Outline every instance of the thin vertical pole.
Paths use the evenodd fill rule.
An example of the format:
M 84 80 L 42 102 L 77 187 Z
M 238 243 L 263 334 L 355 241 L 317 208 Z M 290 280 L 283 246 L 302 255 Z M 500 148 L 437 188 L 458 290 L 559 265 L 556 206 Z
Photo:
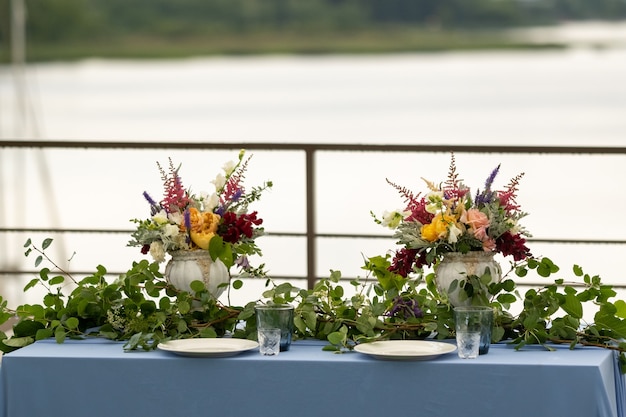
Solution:
M 307 146 L 305 149 L 306 161 L 306 234 L 307 256 L 307 286 L 310 290 L 314 287 L 316 279 L 316 212 L 315 208 L 316 204 L 315 193 L 315 150 Z
M 11 0 L 11 52 L 13 73 L 15 81 L 16 117 L 16 137 L 23 139 L 26 135 L 26 118 L 27 110 L 26 106 L 25 75 L 25 63 L 26 59 L 25 48 L 25 30 L 26 12 L 24 0 Z

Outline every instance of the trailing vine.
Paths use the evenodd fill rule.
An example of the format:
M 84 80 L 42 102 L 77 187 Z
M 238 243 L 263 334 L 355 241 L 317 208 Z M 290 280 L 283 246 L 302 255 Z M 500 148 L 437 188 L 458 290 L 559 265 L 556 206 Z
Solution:
M 14 318 L 13 335 L 0 334 L 0 350 L 10 352 L 45 338 L 55 338 L 60 344 L 66 340 L 99 337 L 122 341 L 124 350 L 151 350 L 165 340 L 199 337 L 218 337 L 255 338 L 254 300 L 243 306 L 225 305 L 214 298 L 199 280 L 191 284 L 192 292 L 179 291 L 169 285 L 159 270 L 159 264 L 145 260 L 134 262 L 129 270 L 112 281 L 108 280 L 106 267 L 98 266 L 93 274 L 79 280 L 57 265 L 46 253 L 53 240 L 46 238 L 39 247 L 27 240 L 25 256 L 35 255 L 35 266 L 41 268 L 38 275 L 25 285 L 25 291 L 41 285 L 46 291 L 41 304 L 26 304 L 10 309 L 6 300 L 0 297 L 0 324 Z M 295 306 L 295 339 L 312 338 L 329 341 L 323 349 L 340 353 L 352 350 L 357 343 L 387 339 L 445 339 L 454 337 L 452 308 L 445 296 L 438 292 L 433 273 L 423 272 L 407 278 L 390 271 L 390 255 L 367 258 L 363 268 L 366 277 L 345 281 L 339 271 L 331 271 L 329 277 L 319 280 L 312 289 L 297 288 L 290 283 L 277 284 L 266 278 L 266 289 L 260 297 L 279 303 L 287 302 Z M 514 264 L 501 280 L 488 286 L 486 295 L 495 312 L 492 341 L 512 343 L 517 349 L 538 344 L 551 351 L 556 344 L 600 347 L 618 351 L 623 371 L 626 371 L 626 302 L 618 299 L 612 286 L 603 284 L 600 277 L 586 274 L 580 266 L 574 266 L 569 277 L 562 279 L 560 268 L 548 258 L 530 258 L 522 263 Z M 523 295 L 515 284 L 531 273 L 546 279 L 546 284 L 527 290 Z M 592 323 L 584 322 L 585 308 L 595 309 Z M 229 291 L 241 286 L 239 280 L 229 286 Z M 512 314 L 513 305 L 519 305 L 520 312 Z

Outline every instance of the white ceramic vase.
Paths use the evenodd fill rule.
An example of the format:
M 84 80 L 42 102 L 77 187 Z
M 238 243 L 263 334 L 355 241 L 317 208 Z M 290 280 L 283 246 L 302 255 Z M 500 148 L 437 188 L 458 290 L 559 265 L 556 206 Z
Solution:
M 475 304 L 473 297 L 469 297 L 463 287 L 469 276 L 473 287 L 474 293 L 480 292 L 486 294 L 487 287 L 492 283 L 500 281 L 502 272 L 499 263 L 494 260 L 494 253 L 490 252 L 477 251 L 473 251 L 465 254 L 452 252 L 445 254 L 435 271 L 437 287 L 441 293 L 447 295 L 448 299 L 453 306 L 465 306 Z M 481 288 L 476 288 L 477 284 Z
M 209 252 L 204 250 L 192 250 L 188 251 L 174 251 L 170 253 L 171 257 L 165 268 L 165 274 L 167 281 L 179 290 L 192 292 L 190 285 L 191 281 L 198 280 L 204 282 L 206 288 L 216 299 L 222 294 L 226 287 L 225 286 L 219 287 L 221 284 L 228 283 L 230 277 L 228 269 L 222 261 L 218 259 L 214 262 L 211 258 Z

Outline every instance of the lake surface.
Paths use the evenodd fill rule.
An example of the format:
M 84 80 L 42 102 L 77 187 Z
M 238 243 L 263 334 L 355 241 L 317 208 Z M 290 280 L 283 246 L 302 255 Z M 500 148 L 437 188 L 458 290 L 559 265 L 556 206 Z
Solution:
M 110 61 L 93 59 L 74 63 L 53 63 L 29 66 L 24 77 L 28 97 L 24 102 L 25 116 L 15 112 L 19 107 L 10 67 L 0 67 L 0 137 L 68 140 L 349 143 L 626 146 L 626 49 L 575 48 L 565 51 L 410 54 L 375 56 L 200 58 L 171 61 Z M 0 223 L 3 227 L 132 228 L 129 219 L 149 215 L 141 194 L 145 190 L 159 197 L 162 188 L 155 161 L 166 162 L 169 156 L 182 164 L 183 181 L 196 190 L 209 190 L 210 182 L 226 161 L 235 158 L 235 152 L 75 150 L 25 151 L 1 150 L 2 193 Z M 473 187 L 481 187 L 488 173 L 501 161 L 503 166 L 497 184 L 500 188 L 521 171 L 525 172 L 518 199 L 529 215 L 524 223 L 537 238 L 626 239 L 626 222 L 621 221 L 626 203 L 622 185 L 626 179 L 626 156 L 457 154 L 459 174 Z M 424 189 L 421 177 L 437 182 L 445 180 L 449 163 L 448 154 L 351 154 L 326 152 L 318 155 L 318 232 L 385 234 L 372 220 L 370 214 L 403 207 L 401 199 L 385 182 L 385 177 L 420 192 Z M 257 205 L 269 232 L 303 232 L 305 227 L 304 198 L 304 156 L 296 152 L 256 152 L 246 179 L 250 186 L 272 178 L 276 187 Z M 136 248 L 125 248 L 128 236 L 72 234 L 55 245 L 61 260 L 76 252 L 70 264 L 78 270 L 92 270 L 100 262 L 112 271 L 126 270 L 132 261 L 139 258 Z M 550 245 L 535 244 L 532 251 L 548 256 L 568 271 L 574 262 L 611 283 L 626 283 L 620 260 L 624 253 L 624 246 Z M 318 274 L 324 275 L 331 269 L 340 270 L 347 276 L 362 275 L 363 256 L 375 256 L 395 247 L 392 239 L 374 242 L 322 239 L 319 248 Z M 306 271 L 303 240 L 267 237 L 261 242 L 270 273 L 283 276 L 302 276 Z M 0 262 L 33 264 L 22 258 L 24 235 L 10 234 L 0 241 L 4 248 Z M 21 283 L 8 290 L 10 300 L 20 296 Z M 241 300 L 258 291 L 255 282 Z

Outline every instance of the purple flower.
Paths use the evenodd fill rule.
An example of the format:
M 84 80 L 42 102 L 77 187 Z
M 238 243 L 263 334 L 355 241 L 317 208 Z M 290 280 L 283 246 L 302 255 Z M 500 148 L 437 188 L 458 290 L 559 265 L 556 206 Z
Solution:
M 236 265 L 245 270 L 249 268 L 250 268 L 250 263 L 248 257 L 245 255 L 241 256 L 235 261 L 235 263 Z
M 394 298 L 392 308 L 385 314 L 390 317 L 399 317 L 405 319 L 411 318 L 412 317 L 419 318 L 423 317 L 423 311 L 419 307 L 418 302 L 414 299 L 406 299 L 402 296 L 398 296 Z
M 500 165 L 498 165 L 490 174 L 485 182 L 485 190 L 481 193 L 477 193 L 475 200 L 475 205 L 479 206 L 491 203 L 495 197 L 496 193 L 491 190 L 492 185 L 500 169 Z
M 242 188 L 237 188 L 235 192 L 232 195 L 231 199 L 233 202 L 237 202 L 240 199 L 244 192 Z
M 151 215 L 153 216 L 157 214 L 160 210 L 160 207 L 145 190 L 143 193 L 144 198 L 147 200 L 150 205 L 151 209 Z
M 498 165 L 491 173 L 487 179 L 485 183 L 485 190 L 490 190 L 493 183 L 499 171 L 500 167 L 500 165 Z
M 184 211 L 184 221 L 185 227 L 188 233 L 187 232 L 186 242 L 189 243 L 190 243 L 191 239 L 189 234 L 191 230 L 191 223 L 190 212 L 188 209 Z

